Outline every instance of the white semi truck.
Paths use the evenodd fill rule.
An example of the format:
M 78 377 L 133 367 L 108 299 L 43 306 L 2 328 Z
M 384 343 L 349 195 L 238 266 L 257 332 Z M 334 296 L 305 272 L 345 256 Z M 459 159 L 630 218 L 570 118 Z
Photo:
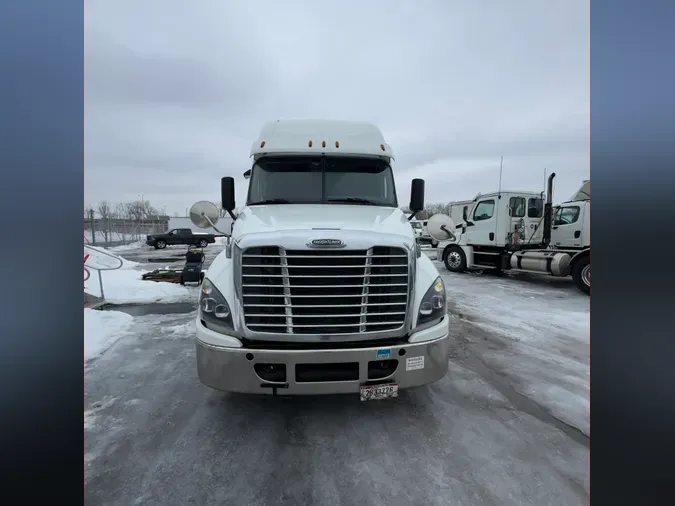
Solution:
M 376 126 L 360 122 L 291 120 L 266 123 L 252 147 L 253 167 L 244 174 L 249 183 L 246 204 L 235 217 L 234 178 L 223 177 L 221 183 L 223 209 L 235 220 L 226 248 L 212 263 L 202 284 L 196 326 L 197 369 L 200 381 L 216 390 L 260 394 L 316 394 L 355 393 L 365 400 L 397 396 L 400 389 L 428 384 L 444 378 L 448 370 L 449 330 L 444 283 L 432 261 L 421 252 L 408 219 L 400 209 L 392 168 L 393 153 Z M 195 225 L 204 228 L 216 225 L 217 210 L 211 202 L 198 202 L 190 212 Z M 410 204 L 411 218 L 424 207 L 424 180 L 412 181 Z
M 448 217 L 441 214 L 430 218 L 427 227 L 431 235 L 438 241 L 437 258 L 443 261 L 447 269 L 453 272 L 460 272 L 470 269 L 481 269 L 510 270 L 558 276 L 571 275 L 576 286 L 585 293 L 590 294 L 590 181 L 584 181 L 581 187 L 570 200 L 553 208 L 552 200 L 554 173 L 548 179 L 547 194 L 521 191 L 503 191 L 477 196 L 458 224 L 454 234 L 443 229 Z

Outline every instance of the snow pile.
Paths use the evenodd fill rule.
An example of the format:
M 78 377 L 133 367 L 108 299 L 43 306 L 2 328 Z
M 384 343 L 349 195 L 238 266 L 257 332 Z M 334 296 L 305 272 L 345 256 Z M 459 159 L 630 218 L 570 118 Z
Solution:
M 130 328 L 133 320 L 131 316 L 125 313 L 114 311 L 105 311 L 89 309 L 84 309 L 84 343 L 85 361 L 99 356 L 110 347 L 119 339 L 130 332 Z
M 125 259 L 118 255 L 113 251 L 102 247 L 93 247 L 85 244 L 84 249 L 84 254 L 89 256 L 84 265 L 93 269 L 90 270 L 99 269 L 105 270 L 112 269 L 116 269 L 122 261 L 122 269 L 133 268 L 141 264 Z M 108 255 L 114 255 L 112 257 Z
M 101 272 L 105 298 L 107 302 L 118 304 L 129 303 L 176 302 L 188 301 L 197 297 L 197 291 L 195 287 L 185 287 L 178 284 L 142 280 L 143 271 L 122 268 L 118 270 Z M 97 274 L 94 270 L 89 280 L 85 281 L 85 290 L 88 294 L 100 297 Z
M 116 246 L 109 248 L 109 251 L 114 252 L 120 252 L 139 249 L 139 248 L 143 248 L 145 246 L 145 242 L 143 241 L 138 241 L 128 244 L 124 245 Z
M 93 242 L 94 238 L 95 238 L 97 242 L 110 242 L 117 241 L 134 240 L 139 238 L 139 234 L 115 232 L 108 233 L 107 237 L 102 230 L 97 230 L 94 232 L 89 229 L 84 231 L 84 239 L 88 242 Z
M 117 257 L 122 259 L 123 264 L 121 268 L 116 270 L 101 270 L 105 298 L 107 302 L 116 304 L 131 303 L 178 302 L 188 301 L 197 298 L 197 289 L 193 286 L 185 287 L 178 284 L 143 280 L 142 275 L 147 271 L 135 270 L 140 264 Z M 85 252 L 91 255 L 84 266 L 94 267 L 111 267 L 119 265 L 118 261 L 90 248 L 85 248 Z M 99 284 L 98 273 L 95 269 L 90 268 L 91 275 L 89 279 L 85 281 L 85 293 L 99 297 L 101 296 Z

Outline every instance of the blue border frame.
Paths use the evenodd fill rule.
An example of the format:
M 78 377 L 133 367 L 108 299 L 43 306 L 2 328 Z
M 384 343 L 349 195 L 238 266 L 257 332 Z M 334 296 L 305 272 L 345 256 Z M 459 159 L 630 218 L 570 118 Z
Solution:
M 592 501 L 598 504 L 649 504 L 669 495 L 673 413 L 673 358 L 675 349 L 670 268 L 671 194 L 675 184 L 675 112 L 673 94 L 675 75 L 672 64 L 674 1 L 592 0 L 591 5 L 591 162 L 593 177 L 593 228 L 595 259 L 591 327 L 593 453 L 591 481 Z M 4 238 L 0 254 L 3 289 L 1 322 L 2 454 L 7 455 L 3 495 L 12 498 L 14 486 L 21 498 L 73 504 L 83 497 L 83 354 L 81 229 L 83 194 L 83 6 L 78 1 L 23 0 L 0 3 L 0 161 L 3 171 L 1 205 L 3 213 L 17 222 Z M 38 233 L 32 223 L 42 224 Z
M 3 482 L 9 487 L 2 492 L 5 498 L 20 497 L 21 501 L 77 503 L 83 499 L 83 285 L 82 256 L 84 93 L 83 35 L 84 15 L 82 2 L 41 0 L 21 0 L 14 2 L 0 2 L 0 162 L 2 168 L 1 207 L 6 229 L 0 250 L 1 296 L 0 336 L 2 340 L 0 383 L 2 387 L 2 455 L 6 456 Z
M 664 0 L 641 2 L 634 0 L 592 0 L 591 4 L 591 165 L 593 204 L 591 216 L 595 263 L 593 269 L 594 281 L 591 299 L 591 422 L 592 429 L 591 504 L 657 504 L 670 494 L 672 452 L 666 443 L 672 440 L 673 414 L 673 360 L 675 348 L 675 325 L 672 319 L 672 272 L 669 242 L 672 238 L 672 193 L 675 188 L 675 103 L 673 96 L 675 84 L 672 50 L 675 45 L 675 2 Z

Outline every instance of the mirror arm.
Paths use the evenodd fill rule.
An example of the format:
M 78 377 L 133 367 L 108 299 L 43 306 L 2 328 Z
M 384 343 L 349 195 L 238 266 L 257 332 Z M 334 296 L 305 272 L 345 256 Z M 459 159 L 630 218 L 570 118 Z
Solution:
M 220 233 L 224 235 L 227 235 L 216 227 L 216 226 L 212 221 L 206 214 L 202 212 L 201 215 L 210 225 L 213 229 Z
M 229 215 L 232 219 L 234 221 L 236 221 L 237 217 L 231 210 L 227 210 L 227 211 Z
M 227 258 L 231 258 L 231 246 L 230 239 L 231 239 L 230 235 L 226 234 L 217 228 L 210 218 L 204 213 L 202 211 L 201 215 L 211 226 L 212 228 L 221 234 L 225 236 L 226 236 L 226 256 Z
M 442 225 L 441 224 L 440 229 L 446 232 L 449 236 L 449 238 L 453 240 L 453 241 L 456 240 L 456 237 L 454 233 L 449 230 L 446 226 L 447 225 Z
M 410 216 L 408 217 L 408 221 L 412 221 L 412 219 L 414 219 L 419 211 L 415 212 L 411 212 Z

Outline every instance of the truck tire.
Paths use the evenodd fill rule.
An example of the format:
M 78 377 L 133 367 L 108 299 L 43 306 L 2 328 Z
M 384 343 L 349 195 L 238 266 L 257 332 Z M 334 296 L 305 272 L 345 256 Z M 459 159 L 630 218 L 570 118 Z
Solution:
M 204 248 L 208 246 L 208 241 L 204 239 L 203 239 L 198 242 L 199 247 Z
M 571 273 L 573 280 L 578 289 L 587 294 L 590 294 L 590 255 L 585 255 L 576 262 L 573 265 Z
M 163 240 L 158 240 L 155 245 L 155 248 L 158 249 L 162 249 L 166 248 L 167 245 L 165 241 Z
M 450 246 L 444 250 L 443 257 L 443 261 L 447 269 L 451 272 L 464 272 L 467 266 L 466 261 L 466 256 L 463 250 L 458 246 Z

